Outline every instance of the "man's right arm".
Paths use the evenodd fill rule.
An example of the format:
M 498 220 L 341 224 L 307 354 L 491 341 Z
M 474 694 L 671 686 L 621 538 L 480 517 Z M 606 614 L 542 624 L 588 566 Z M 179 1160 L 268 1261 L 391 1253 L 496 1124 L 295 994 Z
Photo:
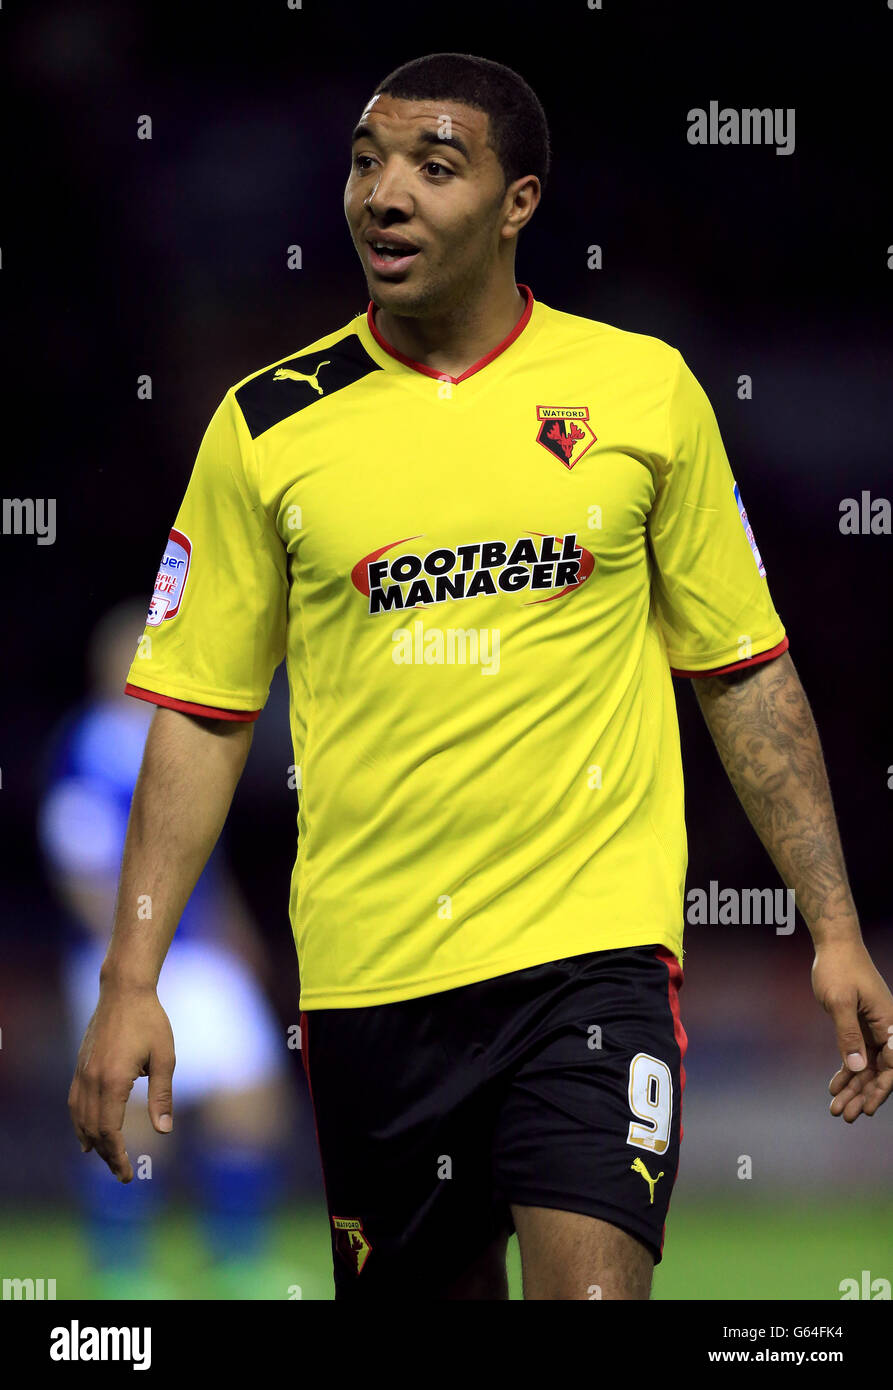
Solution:
M 94 1147 L 119 1179 L 128 1183 L 134 1175 L 121 1134 L 126 1103 L 136 1076 L 149 1075 L 149 1114 L 157 1132 L 167 1132 L 172 1126 L 172 1075 L 175 1061 L 172 1031 L 155 992 L 160 971 L 184 908 L 222 830 L 253 736 L 254 722 L 203 718 L 160 707 L 152 720 L 133 797 L 121 869 L 113 933 L 101 971 L 99 1000 L 82 1042 L 69 1097 L 69 1110 L 84 1152 Z

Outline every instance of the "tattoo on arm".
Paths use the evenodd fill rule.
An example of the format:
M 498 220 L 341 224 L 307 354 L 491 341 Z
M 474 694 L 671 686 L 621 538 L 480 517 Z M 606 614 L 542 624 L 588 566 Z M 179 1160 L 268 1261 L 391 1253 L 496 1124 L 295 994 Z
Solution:
M 787 885 L 794 889 L 796 904 L 810 928 L 820 920 L 824 928 L 836 921 L 851 930 L 856 918 L 817 729 L 806 695 L 788 652 L 770 661 L 721 676 L 694 679 L 695 693 L 723 765 L 749 819 Z

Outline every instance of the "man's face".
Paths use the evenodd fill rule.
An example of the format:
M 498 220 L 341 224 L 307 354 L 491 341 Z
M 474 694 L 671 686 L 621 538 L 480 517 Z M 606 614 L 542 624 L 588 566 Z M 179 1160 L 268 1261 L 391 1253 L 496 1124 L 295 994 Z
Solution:
M 489 119 L 485 113 L 457 102 L 398 99 L 378 94 L 365 108 L 353 139 L 351 172 L 345 190 L 345 211 L 354 243 L 363 264 L 371 297 L 381 308 L 412 317 L 430 316 L 454 307 L 492 275 L 512 194 L 506 192 L 502 168 L 488 141 Z

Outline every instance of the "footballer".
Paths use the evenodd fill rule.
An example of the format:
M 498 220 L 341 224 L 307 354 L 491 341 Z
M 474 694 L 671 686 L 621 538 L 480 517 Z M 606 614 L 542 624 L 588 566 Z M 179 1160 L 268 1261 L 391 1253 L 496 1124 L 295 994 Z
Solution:
M 731 783 L 814 937 L 813 992 L 832 1017 L 842 1064 L 830 1084 L 833 1115 L 873 1115 L 893 1088 L 893 999 L 864 946 L 848 882 L 817 732 L 710 403 L 680 353 L 662 341 L 548 307 L 514 277 L 517 240 L 535 213 L 549 172 L 549 135 L 540 102 L 518 73 L 482 57 L 436 53 L 402 65 L 378 85 L 354 129 L 344 211 L 369 289 L 368 311 L 228 389 L 209 424 L 159 569 L 145 630 L 129 673 L 127 692 L 157 706 L 132 804 L 114 930 L 69 1096 L 75 1130 L 124 1183 L 133 1176 L 120 1128 L 132 1078 L 147 1073 L 150 1116 L 159 1133 L 172 1126 L 174 1041 L 155 986 L 178 920 L 224 823 L 275 668 L 286 660 L 294 756 L 302 774 L 290 912 L 299 965 L 302 1048 L 322 1160 L 337 1299 L 507 1299 L 506 1239 L 518 1232 L 525 1299 L 648 1299 L 679 1160 L 686 1040 L 679 1007 L 687 852 L 674 676 L 689 677 Z M 152 920 L 137 916 L 148 893 Z

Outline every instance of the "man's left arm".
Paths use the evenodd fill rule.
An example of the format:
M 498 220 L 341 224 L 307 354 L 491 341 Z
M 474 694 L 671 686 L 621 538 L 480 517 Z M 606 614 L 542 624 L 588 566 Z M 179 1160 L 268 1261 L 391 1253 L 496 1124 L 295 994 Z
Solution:
M 863 942 L 857 914 L 850 890 L 818 732 L 805 693 L 788 651 L 776 658 L 718 676 L 693 678 L 695 693 L 722 762 L 744 810 L 788 888 L 794 890 L 795 900 L 816 945 L 811 978 L 816 999 L 832 1017 L 843 1064 L 830 1082 L 831 1112 L 852 1123 L 861 1112 L 872 1116 L 893 1089 L 893 996 L 875 967 Z

